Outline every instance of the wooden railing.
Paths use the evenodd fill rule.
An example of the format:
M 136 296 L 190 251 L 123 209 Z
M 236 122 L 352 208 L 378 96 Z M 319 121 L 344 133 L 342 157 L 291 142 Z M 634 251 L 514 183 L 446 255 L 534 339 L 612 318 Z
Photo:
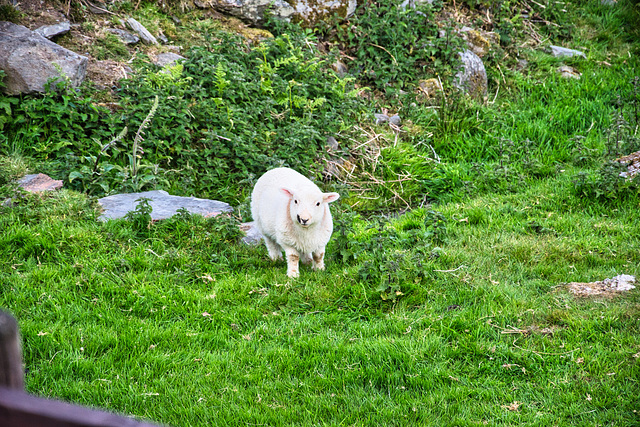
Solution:
M 64 402 L 36 397 L 24 392 L 24 380 L 20 339 L 17 322 L 12 316 L 0 310 L 0 426 L 5 427 L 158 427 L 155 425 L 111 413 L 79 406 Z

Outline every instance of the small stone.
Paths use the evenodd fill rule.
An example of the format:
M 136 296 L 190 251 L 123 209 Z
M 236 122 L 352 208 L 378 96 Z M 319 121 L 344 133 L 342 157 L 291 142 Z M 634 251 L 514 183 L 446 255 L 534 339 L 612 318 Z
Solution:
M 163 44 L 167 44 L 169 42 L 167 37 L 166 37 L 162 31 L 163 30 L 159 30 L 158 33 L 157 39 Z
M 60 189 L 63 185 L 63 181 L 59 180 L 54 180 L 47 175 L 40 173 L 38 174 L 33 174 L 27 175 L 18 181 L 17 182 L 20 188 L 27 192 L 34 193 L 44 192 L 49 191 L 54 191 Z
M 462 62 L 461 67 L 454 79 L 454 86 L 461 90 L 473 98 L 479 99 L 483 99 L 487 96 L 488 88 L 488 81 L 485 67 L 480 57 L 468 49 L 459 53 Z
M 57 24 L 51 25 L 42 26 L 35 30 L 34 32 L 48 39 L 51 39 L 55 37 L 69 32 L 70 30 L 70 22 L 62 22 Z
M 339 144 L 335 137 L 331 136 L 327 137 L 327 144 L 331 152 L 332 151 L 337 151 L 339 148 Z
M 623 274 L 610 279 L 606 279 L 602 282 L 610 289 L 614 291 L 628 291 L 635 288 L 633 284 L 636 280 L 634 276 Z
M 561 74 L 562 78 L 567 78 L 580 79 L 581 75 L 580 71 L 579 73 L 575 68 L 568 66 L 564 65 L 559 67 L 556 71 Z
M 137 33 L 145 44 L 152 44 L 157 45 L 158 43 L 157 39 L 140 23 L 136 20 L 132 18 L 127 18 L 125 21 L 127 26 Z
M 186 59 L 180 55 L 170 52 L 164 53 L 158 54 L 154 62 L 155 65 L 165 68 L 175 65 L 178 61 Z
M 577 50 L 551 45 L 549 47 L 553 56 L 558 58 L 565 57 L 569 57 L 580 56 L 586 59 L 586 55 L 582 52 Z
M 107 28 L 106 31 L 117 36 L 124 44 L 131 45 L 136 44 L 140 42 L 140 37 L 125 30 L 113 28 Z
M 376 124 L 379 124 L 389 122 L 389 116 L 385 114 L 376 114 L 378 113 L 374 114 L 376 120 Z
M 399 126 L 401 123 L 401 117 L 397 114 L 390 117 L 389 118 L 389 123 L 392 125 Z
M 162 53 L 158 54 L 153 64 L 163 67 L 174 66 L 177 61 L 187 59 L 182 56 L 171 52 Z
M 264 239 L 262 235 L 255 225 L 255 221 L 251 221 L 253 222 L 243 223 L 240 225 L 240 229 L 245 232 L 245 237 L 242 238 L 242 242 L 248 245 L 256 245 L 260 244 L 261 240 Z
M 632 178 L 639 174 L 640 174 L 640 150 L 629 155 L 622 157 L 616 160 L 622 164 L 627 166 L 627 172 L 621 172 L 620 176 L 627 178 Z

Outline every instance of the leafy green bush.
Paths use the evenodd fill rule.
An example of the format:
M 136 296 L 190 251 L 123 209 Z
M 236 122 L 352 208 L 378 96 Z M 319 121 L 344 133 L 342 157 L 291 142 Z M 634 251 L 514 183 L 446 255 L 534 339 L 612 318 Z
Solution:
M 439 249 L 436 245 L 444 243 L 447 233 L 447 220 L 443 214 L 433 210 L 415 209 L 395 219 L 391 219 L 381 216 L 363 219 L 352 211 L 338 211 L 334 223 L 335 230 L 328 252 L 332 254 L 335 261 L 345 264 L 356 264 L 358 268 L 355 274 L 359 283 L 367 284 L 375 294 L 385 301 L 390 300 L 394 301 L 409 291 L 424 278 L 424 264 L 437 257 Z
M 158 108 L 155 123 L 148 131 L 147 140 L 153 142 L 154 149 L 146 152 L 149 161 L 175 173 L 167 177 L 173 181 L 172 191 L 190 193 L 236 201 L 243 199 L 242 194 L 253 180 L 269 168 L 284 165 L 303 170 L 313 170 L 315 161 L 323 155 L 326 137 L 337 132 L 354 119 L 348 114 L 358 114 L 360 102 L 349 88 L 352 83 L 347 79 L 339 79 L 317 53 L 306 48 L 305 40 L 285 35 L 265 42 L 255 49 L 237 49 L 244 44 L 240 37 L 222 33 L 211 36 L 209 48 L 193 48 L 183 66 L 173 77 L 149 70 L 124 83 L 122 92 L 123 102 L 129 112 L 127 120 L 134 125 L 140 122 L 150 107 L 147 100 L 156 94 L 168 100 Z
M 441 6 L 437 4 L 431 5 L 425 3 L 417 4 L 415 9 L 408 6 L 404 8 L 395 2 L 369 0 L 359 5 L 354 15 L 344 24 L 337 26 L 335 35 L 341 47 L 354 60 L 350 67 L 359 80 L 375 88 L 383 90 L 390 84 L 397 87 L 404 87 L 417 84 L 417 80 L 427 75 L 438 72 L 445 77 L 452 75 L 453 68 L 457 62 L 457 54 L 461 45 L 460 39 L 448 28 L 445 37 L 438 37 L 438 29 L 433 11 Z
M 243 200 L 256 177 L 271 167 L 285 165 L 315 174 L 319 166 L 315 162 L 324 155 L 327 135 L 335 134 L 355 121 L 364 107 L 352 89 L 353 80 L 339 78 L 330 68 L 325 58 L 309 48 L 304 34 L 294 36 L 284 35 L 264 42 L 256 48 L 237 48 L 245 43 L 241 37 L 222 33 L 206 34 L 210 46 L 193 48 L 184 63 L 158 71 L 156 66 L 147 64 L 129 80 L 123 81 L 120 95 L 121 111 L 111 112 L 94 104 L 90 98 L 63 86 L 42 96 L 28 96 L 18 102 L 16 97 L 0 96 L 0 105 L 8 114 L 0 120 L 3 130 L 0 142 L 12 141 L 21 153 L 57 163 L 57 176 L 68 179 L 72 188 L 100 195 L 118 191 L 138 191 L 148 185 L 163 187 L 175 194 L 196 194 L 235 202 Z M 124 128 L 135 129 L 141 127 L 157 96 L 161 99 L 153 121 L 146 131 L 143 154 L 133 150 L 121 134 Z M 144 172 L 139 175 L 141 181 L 134 183 L 136 164 L 137 157 Z

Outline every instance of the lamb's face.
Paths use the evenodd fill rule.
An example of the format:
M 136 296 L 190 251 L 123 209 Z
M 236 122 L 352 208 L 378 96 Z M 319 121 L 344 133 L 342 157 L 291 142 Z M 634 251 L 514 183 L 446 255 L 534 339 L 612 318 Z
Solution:
M 309 194 L 299 194 L 284 188 L 282 190 L 290 197 L 289 210 L 291 220 L 302 227 L 305 228 L 322 221 L 327 203 L 337 200 L 340 196 L 336 193 L 328 193 L 316 192 Z

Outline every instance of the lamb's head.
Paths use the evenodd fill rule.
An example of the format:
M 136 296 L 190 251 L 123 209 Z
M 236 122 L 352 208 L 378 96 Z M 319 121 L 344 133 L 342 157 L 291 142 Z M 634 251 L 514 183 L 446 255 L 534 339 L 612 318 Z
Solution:
M 324 216 L 328 203 L 338 200 L 339 194 L 334 192 L 330 193 L 323 193 L 320 191 L 295 191 L 282 187 L 282 191 L 290 198 L 289 209 L 291 220 L 302 227 L 306 228 L 321 222 Z

